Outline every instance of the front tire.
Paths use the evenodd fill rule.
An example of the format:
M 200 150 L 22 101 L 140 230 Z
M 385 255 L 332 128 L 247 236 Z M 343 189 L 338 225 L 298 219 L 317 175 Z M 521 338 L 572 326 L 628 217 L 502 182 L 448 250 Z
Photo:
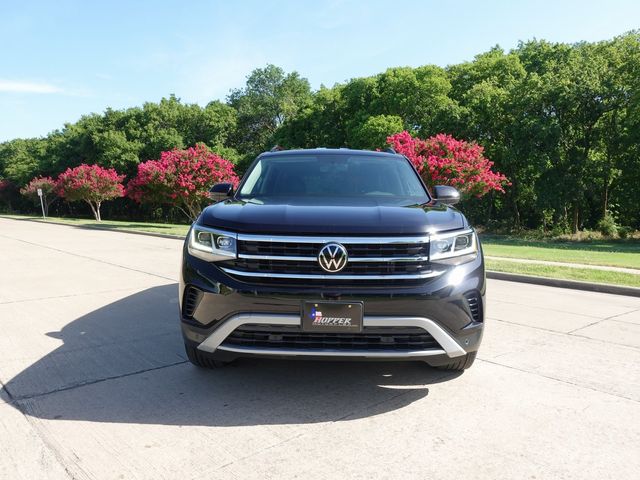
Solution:
M 189 362 L 196 366 L 200 368 L 213 369 L 217 368 L 221 368 L 227 365 L 232 362 L 218 360 L 211 358 L 205 354 L 201 352 L 195 347 L 185 344 L 185 349 Z
M 477 352 L 472 352 L 460 357 L 455 359 L 451 362 L 445 365 L 437 366 L 438 369 L 452 371 L 463 371 L 471 367 L 475 360 Z

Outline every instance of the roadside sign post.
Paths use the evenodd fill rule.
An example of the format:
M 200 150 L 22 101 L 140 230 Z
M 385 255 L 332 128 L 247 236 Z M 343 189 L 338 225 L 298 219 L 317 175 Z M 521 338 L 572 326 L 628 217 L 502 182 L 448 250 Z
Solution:
M 43 218 L 44 219 L 46 219 L 45 211 L 44 207 L 43 198 L 43 192 L 41 188 L 39 188 L 37 189 L 37 193 L 38 195 L 40 200 Z

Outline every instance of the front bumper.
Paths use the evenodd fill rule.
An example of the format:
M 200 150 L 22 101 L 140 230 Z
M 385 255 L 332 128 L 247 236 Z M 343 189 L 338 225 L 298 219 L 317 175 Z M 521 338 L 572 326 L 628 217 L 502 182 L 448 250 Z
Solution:
M 374 358 L 384 358 L 397 357 L 399 352 L 385 351 L 367 351 L 343 349 L 338 350 L 334 349 L 312 350 L 307 349 L 238 347 L 223 345 L 224 340 L 237 328 L 246 325 L 279 325 L 296 326 L 300 324 L 300 317 L 292 315 L 247 314 L 233 315 L 217 328 L 199 344 L 198 349 L 204 352 L 214 353 L 217 349 L 242 354 L 255 354 L 266 355 L 275 353 L 286 356 L 314 356 L 319 353 L 326 356 L 336 356 Z M 374 327 L 416 327 L 421 328 L 430 334 L 442 348 L 432 348 L 425 350 L 407 350 L 400 353 L 400 357 L 419 357 L 446 354 L 450 357 L 462 356 L 467 353 L 451 336 L 436 323 L 429 319 L 417 317 L 363 317 L 363 328 Z
M 477 350 L 481 341 L 484 323 L 485 271 L 481 252 L 476 259 L 434 279 L 428 279 L 417 285 L 398 287 L 317 287 L 301 285 L 293 287 L 270 286 L 246 284 L 226 274 L 215 265 L 191 256 L 184 250 L 180 282 L 181 324 L 185 342 L 205 354 L 222 359 L 252 356 L 288 358 L 364 360 L 422 360 L 434 365 L 444 364 L 452 359 Z M 426 349 L 388 349 L 310 348 L 233 345 L 225 341 L 239 327 L 250 325 L 294 328 L 300 326 L 302 301 L 362 301 L 364 305 L 363 332 L 369 328 L 404 327 L 423 330 L 438 343 Z M 185 316 L 184 299 L 185 289 L 198 292 L 197 305 Z M 476 296 L 479 309 L 473 313 L 468 300 L 470 293 Z

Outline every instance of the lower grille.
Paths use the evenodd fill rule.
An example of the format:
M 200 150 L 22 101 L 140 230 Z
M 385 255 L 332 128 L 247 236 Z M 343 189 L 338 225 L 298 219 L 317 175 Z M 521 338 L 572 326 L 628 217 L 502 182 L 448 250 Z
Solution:
M 364 327 L 362 333 L 354 334 L 326 333 L 317 333 L 303 332 L 299 326 L 283 326 L 248 324 L 237 328 L 223 341 L 222 346 L 248 347 L 276 349 L 327 350 L 397 351 L 409 351 L 439 349 L 442 348 L 429 333 L 419 327 Z
M 473 320 L 477 322 L 482 321 L 482 304 L 480 294 L 476 291 L 466 292 L 465 296 Z
M 421 278 L 411 279 L 374 279 L 362 278 L 355 280 L 350 279 L 348 280 L 343 279 L 325 278 L 314 279 L 280 278 L 269 276 L 252 278 L 233 274 L 229 274 L 233 277 L 243 282 L 249 282 L 253 285 L 271 286 L 275 287 L 316 288 L 347 288 L 351 289 L 386 288 L 399 288 L 423 284 L 425 280 Z
M 184 292 L 182 309 L 184 317 L 188 318 L 192 318 L 195 311 L 203 295 L 202 291 L 192 286 L 188 286 Z

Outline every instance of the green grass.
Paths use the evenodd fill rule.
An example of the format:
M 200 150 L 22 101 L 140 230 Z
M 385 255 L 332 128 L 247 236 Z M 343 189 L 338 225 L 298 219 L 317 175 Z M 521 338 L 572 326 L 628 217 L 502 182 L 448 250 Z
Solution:
M 485 255 L 490 256 L 586 264 L 591 265 L 613 266 L 640 269 L 640 243 L 637 239 L 621 240 L 596 240 L 579 242 L 551 240 L 525 240 L 513 237 L 486 235 L 481 237 Z
M 598 270 L 586 268 L 563 267 L 534 264 L 529 264 L 487 259 L 486 264 L 487 270 L 536 276 L 571 280 L 636 287 L 640 287 L 640 275 L 620 272 Z
M 189 229 L 189 225 L 140 222 L 105 220 L 98 222 L 92 219 L 62 218 L 64 217 L 48 217 L 45 221 L 41 217 L 18 215 L 8 215 L 2 214 L 0 217 L 12 218 L 22 220 L 30 220 L 43 222 L 60 223 L 81 227 L 92 228 L 96 228 L 121 231 L 130 231 L 159 233 L 180 236 L 185 236 Z

